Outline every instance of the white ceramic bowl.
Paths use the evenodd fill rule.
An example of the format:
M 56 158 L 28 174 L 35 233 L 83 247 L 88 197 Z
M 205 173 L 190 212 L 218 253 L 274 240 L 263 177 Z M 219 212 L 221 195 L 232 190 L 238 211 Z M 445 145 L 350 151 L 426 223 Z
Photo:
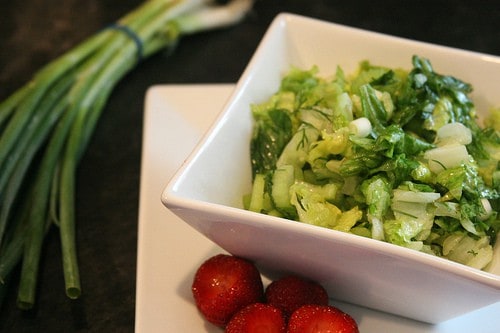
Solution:
M 475 90 L 473 96 L 479 110 L 487 110 L 490 105 L 500 105 L 500 58 L 492 56 L 402 39 L 289 14 L 281 14 L 274 20 L 238 83 L 234 92 L 216 121 L 190 156 L 165 189 L 162 198 L 163 204 L 201 233 L 229 252 L 255 261 L 270 276 L 286 271 L 304 275 L 325 284 L 332 298 L 431 323 L 437 323 L 500 301 L 500 245 L 495 248 L 495 261 L 486 272 L 412 250 L 370 239 L 252 212 L 242 209 L 242 196 L 251 190 L 251 168 L 249 160 L 249 142 L 252 130 L 250 104 L 262 102 L 278 89 L 282 76 L 293 65 L 306 69 L 317 64 L 322 73 L 332 74 L 339 64 L 346 73 L 354 72 L 361 60 L 367 59 L 376 64 L 410 69 L 412 55 L 416 54 L 430 59 L 436 71 L 453 75 L 472 84 Z

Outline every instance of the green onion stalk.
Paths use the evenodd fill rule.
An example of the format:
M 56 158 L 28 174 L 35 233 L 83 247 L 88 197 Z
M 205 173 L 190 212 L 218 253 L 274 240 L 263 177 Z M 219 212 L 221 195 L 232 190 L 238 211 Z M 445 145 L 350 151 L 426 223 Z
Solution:
M 100 31 L 40 69 L 29 82 L 16 91 L 0 104 L 0 296 L 4 294 L 13 269 L 20 263 L 20 274 L 17 301 L 18 308 L 29 309 L 34 305 L 42 246 L 46 234 L 55 224 L 59 229 L 66 294 L 70 299 L 79 298 L 81 291 L 75 237 L 75 176 L 76 170 L 102 111 L 115 85 L 142 60 L 163 49 L 175 46 L 182 36 L 205 30 L 227 26 L 238 23 L 252 7 L 253 0 L 234 0 L 221 5 L 209 0 L 149 0 L 110 26 Z

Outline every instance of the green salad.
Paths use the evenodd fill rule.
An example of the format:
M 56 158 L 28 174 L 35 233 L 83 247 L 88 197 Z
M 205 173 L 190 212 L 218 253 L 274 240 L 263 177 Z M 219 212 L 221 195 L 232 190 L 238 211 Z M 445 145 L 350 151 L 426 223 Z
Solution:
M 500 227 L 498 212 L 500 193 L 500 108 L 489 110 L 489 115 L 480 126 L 470 94 L 473 86 L 452 76 L 436 73 L 428 60 L 414 55 L 411 70 L 388 68 L 362 61 L 357 72 L 347 76 L 340 67 L 331 77 L 321 77 L 316 66 L 306 70 L 293 67 L 283 78 L 279 90 L 264 103 L 251 105 L 254 127 L 250 143 L 253 189 L 244 199 L 245 209 L 384 241 L 452 260 L 479 269 L 485 269 L 492 260 L 494 246 Z

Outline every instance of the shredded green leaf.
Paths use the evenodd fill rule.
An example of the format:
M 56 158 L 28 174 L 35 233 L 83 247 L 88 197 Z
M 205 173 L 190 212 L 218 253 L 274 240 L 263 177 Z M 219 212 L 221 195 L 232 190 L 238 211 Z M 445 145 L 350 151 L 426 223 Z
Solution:
M 372 65 L 367 61 L 361 62 L 358 71 L 347 77 L 340 67 L 330 79 L 318 76 L 318 67 L 302 70 L 294 67 L 283 79 L 279 90 L 267 102 L 252 106 L 255 121 L 251 149 L 253 177 L 268 182 L 257 201 L 267 197 L 271 207 L 261 211 L 306 223 L 369 237 L 449 259 L 480 269 L 485 269 L 493 256 L 493 246 L 500 228 L 498 209 L 500 201 L 500 161 L 499 109 L 493 109 L 482 128 L 479 124 L 471 97 L 472 86 L 452 76 L 436 73 L 428 59 L 413 56 L 411 70 Z

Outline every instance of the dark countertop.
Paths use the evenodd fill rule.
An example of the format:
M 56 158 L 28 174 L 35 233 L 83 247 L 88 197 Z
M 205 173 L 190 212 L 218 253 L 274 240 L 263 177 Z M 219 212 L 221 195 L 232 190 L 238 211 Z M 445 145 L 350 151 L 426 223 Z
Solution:
M 494 1 L 391 1 L 262 0 L 256 2 L 253 12 L 242 24 L 227 29 L 203 33 L 183 38 L 173 54 L 162 52 L 144 61 L 117 86 L 107 105 L 77 174 L 77 234 L 83 295 L 78 301 L 71 301 L 64 294 L 59 243 L 55 229 L 48 233 L 43 251 L 37 304 L 34 310 L 23 312 L 15 307 L 16 289 L 11 289 L 0 311 L 0 332 L 67 332 L 78 331 L 101 332 L 130 332 L 134 330 L 138 202 L 139 194 L 143 105 L 146 89 L 155 84 L 191 83 L 231 83 L 236 82 L 272 19 L 280 12 L 292 12 L 348 25 L 403 37 L 486 53 L 500 55 L 500 5 Z M 139 0 L 94 0 L 80 1 L 26 0 L 21 2 L 1 0 L 0 5 L 0 96 L 2 100 L 30 78 L 34 71 L 78 42 L 114 21 L 140 4 Z

